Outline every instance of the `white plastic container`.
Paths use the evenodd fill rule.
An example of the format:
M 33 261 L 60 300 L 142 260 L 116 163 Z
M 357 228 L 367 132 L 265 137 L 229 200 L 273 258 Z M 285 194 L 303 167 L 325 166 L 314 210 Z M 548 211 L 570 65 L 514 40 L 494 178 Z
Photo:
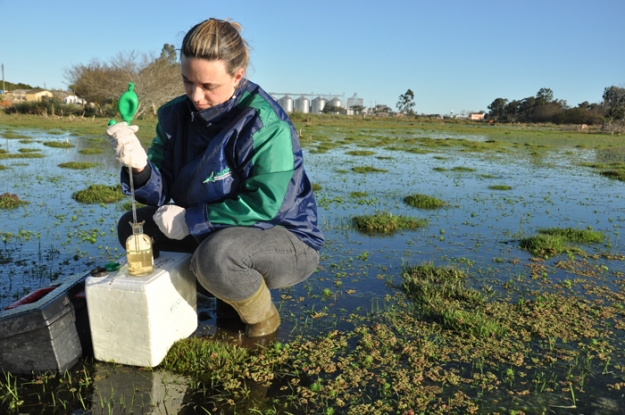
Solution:
M 154 272 L 144 277 L 129 276 L 126 264 L 119 271 L 110 273 L 103 277 L 88 277 L 86 281 L 86 294 L 94 356 L 97 360 L 137 366 L 152 367 L 157 366 L 163 359 L 174 342 L 191 335 L 197 329 L 196 288 L 195 277 L 189 268 L 191 255 L 185 253 L 161 252 L 160 257 L 154 260 Z

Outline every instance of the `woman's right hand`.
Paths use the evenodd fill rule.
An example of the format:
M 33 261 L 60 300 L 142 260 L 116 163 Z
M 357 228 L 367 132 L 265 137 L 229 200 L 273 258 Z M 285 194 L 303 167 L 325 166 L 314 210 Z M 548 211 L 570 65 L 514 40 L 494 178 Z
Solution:
M 147 164 L 147 155 L 135 134 L 139 128 L 137 125 L 129 126 L 125 121 L 108 127 L 106 132 L 109 138 L 109 142 L 115 153 L 117 160 L 126 166 L 130 166 L 134 169 L 143 170 Z

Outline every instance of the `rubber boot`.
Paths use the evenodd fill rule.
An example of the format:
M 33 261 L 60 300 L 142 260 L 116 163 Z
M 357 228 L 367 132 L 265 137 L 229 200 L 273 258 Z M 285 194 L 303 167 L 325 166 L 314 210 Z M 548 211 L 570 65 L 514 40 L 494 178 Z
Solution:
M 222 299 L 226 303 L 231 305 L 239 315 L 241 320 L 246 324 L 245 333 L 246 337 L 259 337 L 268 335 L 276 331 L 280 324 L 280 317 L 277 309 L 271 300 L 271 294 L 264 281 L 265 280 L 261 280 L 261 286 L 256 292 L 246 299 L 234 301 Z

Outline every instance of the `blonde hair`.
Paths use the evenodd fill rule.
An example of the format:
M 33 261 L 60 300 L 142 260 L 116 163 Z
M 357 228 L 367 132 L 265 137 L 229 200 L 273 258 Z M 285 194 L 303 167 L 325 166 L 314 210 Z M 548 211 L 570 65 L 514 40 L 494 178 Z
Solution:
M 188 31 L 183 40 L 181 49 L 181 53 L 188 57 L 205 59 L 210 61 L 217 60 L 222 60 L 225 64 L 227 72 L 232 76 L 241 68 L 246 69 L 249 61 L 249 48 L 247 42 L 241 37 L 242 27 L 239 23 L 226 20 L 211 18 L 196 25 Z

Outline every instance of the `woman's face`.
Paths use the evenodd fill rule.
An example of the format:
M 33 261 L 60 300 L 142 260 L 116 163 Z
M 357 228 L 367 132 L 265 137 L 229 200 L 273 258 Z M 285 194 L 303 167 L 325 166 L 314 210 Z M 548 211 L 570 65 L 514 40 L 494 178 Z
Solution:
M 183 54 L 181 58 L 181 73 L 186 93 L 198 110 L 203 110 L 228 101 L 233 95 L 235 90 L 243 76 L 244 68 L 237 70 L 234 76 L 227 73 L 224 61 L 220 60 L 215 60 L 211 61 L 199 58 L 187 57 Z

